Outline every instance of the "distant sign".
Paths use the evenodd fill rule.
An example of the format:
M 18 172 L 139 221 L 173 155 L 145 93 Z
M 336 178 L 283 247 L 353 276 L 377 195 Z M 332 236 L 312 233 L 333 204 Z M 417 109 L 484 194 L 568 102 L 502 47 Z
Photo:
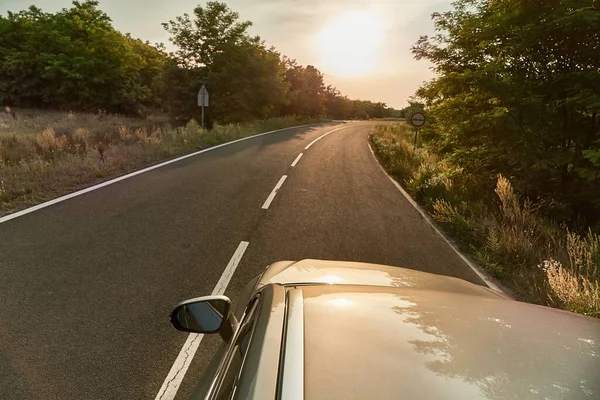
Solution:
M 203 107 L 208 107 L 209 105 L 209 94 L 204 84 L 202 86 L 198 93 L 198 106 Z
M 425 115 L 421 112 L 416 112 L 411 115 L 410 120 L 411 124 L 416 127 L 420 127 L 424 125 L 426 120 Z

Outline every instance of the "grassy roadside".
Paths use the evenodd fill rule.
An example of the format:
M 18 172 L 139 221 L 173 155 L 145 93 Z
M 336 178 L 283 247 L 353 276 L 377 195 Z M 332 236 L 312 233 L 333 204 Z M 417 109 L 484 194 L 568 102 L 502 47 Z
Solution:
M 288 117 L 256 121 L 247 124 L 215 125 L 211 131 L 203 130 L 196 121 L 190 121 L 185 127 L 171 128 L 165 118 L 155 117 L 137 119 L 101 114 L 80 114 L 56 112 L 41 112 L 33 110 L 23 110 L 14 115 L 10 112 L 0 114 L 0 216 L 31 206 L 116 176 L 174 157 L 259 133 L 303 124 L 320 122 L 319 120 Z
M 447 235 L 486 270 L 511 290 L 522 300 L 564 309 L 600 318 L 600 237 L 590 231 L 583 235 L 579 235 L 556 223 L 543 217 L 529 200 L 520 198 L 506 178 L 499 175 L 495 189 L 483 193 L 480 185 L 476 185 L 473 177 L 467 175 L 459 168 L 429 151 L 426 146 L 414 150 L 412 144 L 412 129 L 404 124 L 378 125 L 370 137 L 370 142 L 375 153 L 384 167 L 424 208 Z

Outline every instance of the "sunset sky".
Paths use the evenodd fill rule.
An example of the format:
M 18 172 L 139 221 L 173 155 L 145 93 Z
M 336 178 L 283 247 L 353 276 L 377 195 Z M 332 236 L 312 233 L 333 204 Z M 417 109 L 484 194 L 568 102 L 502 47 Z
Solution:
M 324 73 L 326 84 L 332 84 L 350 97 L 384 102 L 397 108 L 404 107 L 407 99 L 421 83 L 433 76 L 427 62 L 413 60 L 410 48 L 420 35 L 434 33 L 430 16 L 432 12 L 450 10 L 450 0 L 228 0 L 227 4 L 240 13 L 241 18 L 254 22 L 250 33 L 260 35 L 268 44 L 276 47 L 279 51 L 303 64 L 313 64 Z M 151 42 L 162 42 L 172 49 L 161 23 L 187 12 L 191 14 L 195 5 L 205 3 L 198 0 L 100 0 L 100 8 L 112 18 L 115 27 L 121 31 Z M 50 13 L 71 5 L 71 0 L 1 0 L 0 13 L 22 10 L 33 4 Z

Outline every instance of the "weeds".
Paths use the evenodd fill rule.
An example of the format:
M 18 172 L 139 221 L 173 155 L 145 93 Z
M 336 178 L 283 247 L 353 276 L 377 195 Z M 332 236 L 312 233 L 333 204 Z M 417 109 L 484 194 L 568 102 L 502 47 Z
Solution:
M 596 281 L 589 279 L 584 275 L 578 274 L 572 270 L 567 269 L 559 262 L 553 259 L 543 261 L 539 267 L 546 271 L 548 282 L 554 295 L 559 301 L 558 305 L 562 308 L 572 311 L 593 316 L 600 317 L 600 286 L 597 280 Z
M 585 236 L 579 235 L 542 216 L 528 199 L 521 199 L 508 180 L 503 175 L 498 175 L 493 197 L 487 192 L 486 185 L 474 184 L 475 180 L 447 161 L 430 152 L 426 148 L 412 149 L 410 129 L 404 125 L 387 126 L 377 126 L 370 139 L 373 149 L 386 169 L 428 210 L 434 220 L 467 252 L 484 268 L 516 293 L 521 299 L 585 314 L 600 317 L 600 238 L 591 231 Z

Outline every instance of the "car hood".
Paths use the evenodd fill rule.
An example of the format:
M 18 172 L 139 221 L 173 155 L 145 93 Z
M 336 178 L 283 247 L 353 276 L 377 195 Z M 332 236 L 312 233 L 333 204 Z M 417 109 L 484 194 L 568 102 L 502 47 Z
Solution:
M 507 298 L 506 296 L 487 287 L 476 285 L 460 279 L 403 268 L 383 265 L 357 262 L 316 260 L 309 259 L 300 261 L 280 261 L 269 266 L 259 279 L 258 287 L 270 284 L 292 285 L 301 284 L 321 284 L 356 285 L 407 288 L 411 287 L 426 290 L 452 292 L 496 298 Z
M 437 399 L 585 399 L 600 398 L 600 320 L 558 310 L 509 300 L 488 289 L 459 280 L 405 269 L 367 264 L 306 260 L 298 263 L 290 262 L 272 265 L 261 278 L 260 284 L 281 284 L 302 291 L 304 312 L 305 398 L 350 399 L 374 398 Z

